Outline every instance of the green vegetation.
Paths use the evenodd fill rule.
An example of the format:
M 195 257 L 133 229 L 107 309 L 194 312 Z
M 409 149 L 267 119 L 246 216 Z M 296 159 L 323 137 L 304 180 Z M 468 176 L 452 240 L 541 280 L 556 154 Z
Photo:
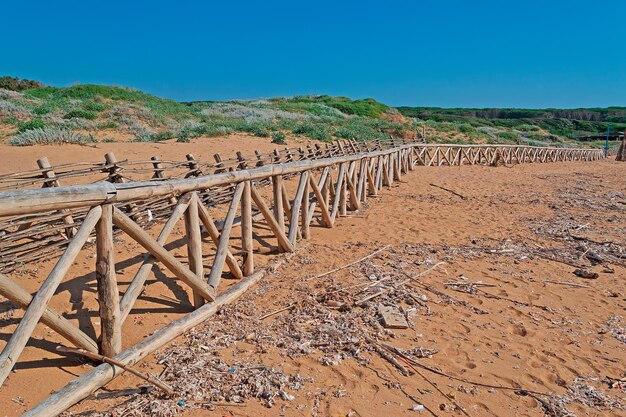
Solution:
M 46 124 L 43 120 L 37 118 L 24 122 L 18 122 L 18 131 L 20 132 L 24 132 L 28 130 L 35 129 L 39 129 L 44 128 Z
M 114 130 L 138 142 L 153 142 L 174 139 L 182 143 L 198 137 L 216 137 L 234 134 L 246 134 L 258 137 L 270 137 L 274 143 L 283 144 L 291 137 L 298 136 L 324 141 L 340 139 L 369 140 L 387 140 L 392 137 L 417 138 L 424 130 L 427 141 L 457 143 L 518 143 L 569 146 L 577 136 L 603 133 L 609 123 L 615 128 L 626 125 L 626 108 L 559 110 L 487 109 L 392 108 L 373 99 L 354 99 L 324 95 L 285 97 L 255 100 L 237 100 L 226 102 L 194 102 L 182 103 L 154 96 L 131 88 L 99 85 L 77 85 L 65 88 L 47 87 L 35 82 L 4 77 L 6 88 L 0 88 L 0 123 L 11 126 L 8 134 L 14 144 L 45 143 L 56 142 L 48 137 L 54 132 L 63 132 L 59 143 L 83 140 L 97 135 L 104 140 L 112 140 L 101 131 Z
M 56 128 L 47 127 L 43 128 L 40 128 L 28 130 L 20 133 L 10 140 L 10 144 L 18 146 L 26 146 L 38 144 L 62 144 L 66 143 L 83 144 L 91 142 L 94 142 L 93 137 L 81 135 L 72 131 Z
M 283 145 L 286 144 L 285 135 L 284 133 L 280 132 L 276 132 L 272 134 L 272 143 Z
M 23 91 L 35 88 L 39 88 L 44 86 L 44 84 L 37 81 L 22 79 L 15 77 L 8 76 L 0 77 L 0 89 L 3 89 L 13 91 Z
M 451 126 L 463 126 L 467 133 L 473 129 L 481 129 L 487 132 L 496 132 L 497 136 L 504 141 L 526 140 L 539 141 L 547 143 L 562 143 L 593 135 L 603 135 L 609 126 L 615 131 L 622 131 L 626 125 L 626 108 L 620 107 L 577 109 L 473 109 L 418 107 L 399 107 L 398 109 L 404 116 L 414 118 L 418 120 L 427 120 L 439 123 L 447 123 Z

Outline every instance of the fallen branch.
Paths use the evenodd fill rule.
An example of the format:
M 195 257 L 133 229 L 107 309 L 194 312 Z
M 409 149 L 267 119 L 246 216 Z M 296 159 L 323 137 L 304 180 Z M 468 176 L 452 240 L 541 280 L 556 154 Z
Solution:
M 459 197 L 464 200 L 468 199 L 467 198 L 467 197 L 455 191 L 438 185 L 431 183 L 429 185 L 443 190 L 448 192 Z
M 328 275 L 357 264 L 362 262 L 366 260 L 391 247 L 391 245 L 386 245 L 386 246 L 373 252 L 370 254 L 350 263 L 341 267 L 337 268 L 307 279 L 309 280 L 321 278 Z
M 55 349 L 60 352 L 78 354 L 94 360 L 117 366 L 152 384 L 160 389 L 170 395 L 174 395 L 175 393 L 171 387 L 164 383 L 141 372 L 136 370 L 120 361 L 110 358 L 106 356 L 94 353 L 78 348 L 73 348 L 60 345 Z
M 439 387 L 416 368 L 413 365 L 409 360 L 408 362 L 406 355 L 397 353 L 402 351 L 400 351 L 394 347 L 391 346 L 384 343 L 380 343 L 381 346 L 386 349 L 393 354 L 397 355 L 405 360 L 410 368 L 427 382 L 458 410 L 460 410 L 465 416 L 470 417 L 470 415 L 461 407 L 449 396 L 444 393 Z M 377 349 L 383 350 L 378 344 L 378 342 L 368 338 L 367 340 Z
M 393 365 L 400 371 L 403 376 L 410 376 L 414 374 L 411 372 L 394 357 L 379 346 L 376 341 L 370 338 L 366 338 L 367 342 L 371 344 L 371 346 L 375 349 L 378 354 L 389 362 Z

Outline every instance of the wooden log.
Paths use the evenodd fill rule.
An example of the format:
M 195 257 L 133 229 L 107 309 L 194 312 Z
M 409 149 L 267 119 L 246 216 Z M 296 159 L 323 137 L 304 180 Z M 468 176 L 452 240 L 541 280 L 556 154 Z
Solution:
M 289 229 L 288 238 L 292 245 L 295 245 L 299 226 L 298 225 L 298 217 L 304 194 L 304 192 L 308 183 L 308 173 L 309 172 L 305 171 L 301 173 L 299 182 L 295 197 L 291 209 L 291 213 L 289 225 Z
M 156 156 L 152 156 L 151 159 L 153 165 L 154 171 L 153 178 L 160 179 L 164 179 L 165 177 L 164 171 L 165 171 L 161 162 L 160 158 Z M 173 196 L 172 196 L 168 198 L 168 200 L 171 204 L 176 204 L 177 202 L 177 198 Z
M 229 244 L 230 234 L 235 216 L 244 190 L 245 183 L 237 183 L 224 223 L 220 236 L 219 242 L 212 267 L 208 279 L 208 284 L 216 293 L 218 288 L 229 248 Z
M 254 272 L 253 235 L 252 225 L 251 186 L 250 181 L 244 182 L 244 187 L 242 196 L 241 209 L 242 248 L 244 253 L 244 266 L 243 271 L 245 276 L 249 276 Z
M 626 132 L 623 137 L 620 145 L 617 152 L 615 160 L 618 161 L 626 161 Z
M 207 208 L 198 200 L 199 217 L 206 229 L 210 237 L 216 246 L 219 244 L 220 238 L 220 232 L 215 222 L 209 213 Z M 235 278 L 240 279 L 244 277 L 243 273 L 238 263 L 233 254 L 229 251 L 227 251 L 226 263 L 228 266 L 231 273 Z
M 308 215 L 308 219 L 309 225 L 313 218 L 318 202 L 317 198 L 314 198 L 311 203 L 309 208 Z M 328 166 L 323 171 L 318 182 L 316 184 L 318 188 L 325 186 L 329 172 Z M 310 172 L 309 177 L 309 182 L 314 181 L 315 183 L 315 180 L 312 172 Z M 328 207 L 328 205 L 325 206 Z
M 91 338 L 68 320 L 60 313 L 47 306 L 41 317 L 41 322 L 46 325 L 76 346 L 87 350 L 94 353 L 98 352 L 98 344 Z M 21 308 L 26 310 L 32 301 L 33 297 L 24 289 L 5 275 L 0 273 L 0 294 Z
M 335 195 L 334 194 L 333 204 L 331 212 L 331 217 L 334 223 L 339 208 L 344 180 L 345 174 L 345 164 L 341 163 L 339 167 L 339 171 L 338 173 L 337 180 L 334 191 Z
M 156 350 L 180 335 L 205 321 L 214 314 L 223 306 L 232 302 L 238 298 L 248 289 L 259 281 L 264 275 L 265 271 L 261 270 L 240 281 L 219 295 L 214 302 L 206 304 L 198 309 L 183 317 L 170 323 L 161 329 L 156 331 L 137 344 L 119 354 L 113 359 L 127 365 L 135 364 Z M 92 392 L 108 383 L 115 377 L 122 373 L 124 369 L 108 364 L 102 364 L 72 381 L 60 390 L 56 392 L 32 409 L 23 414 L 23 417 L 45 417 L 56 416 L 79 401 L 89 396 Z
M 367 170 L 366 169 L 368 187 L 370 195 L 375 196 L 377 195 L 377 191 L 376 184 L 373 172 L 374 168 L 374 160 L 370 158 L 370 164 Z
M 273 176 L 272 179 L 273 192 L 274 206 L 274 216 L 277 221 L 280 228 L 284 231 L 285 229 L 285 224 L 284 220 L 285 216 L 283 202 L 282 194 L 283 186 L 283 179 L 280 175 L 278 176 Z
M 112 216 L 113 208 L 111 204 L 101 205 L 102 211 L 101 217 L 96 226 L 96 275 L 100 317 L 101 321 L 101 353 L 106 356 L 116 356 L 122 349 L 121 318 L 118 287 L 116 278 L 113 243 L 113 231 Z
M 301 220 L 302 236 L 305 240 L 310 238 L 310 233 L 309 210 L 310 201 L 309 180 L 310 174 L 308 171 L 306 174 L 306 179 L 304 184 L 304 188 L 302 200 L 301 215 Z
M 382 189 L 383 182 L 383 177 L 382 173 L 384 169 L 384 161 L 383 156 L 379 156 L 377 159 L 376 171 L 375 180 L 375 187 L 377 191 L 377 192 Z
M 129 285 L 120 303 L 121 321 L 124 322 L 128 316 L 136 300 L 143 290 L 145 282 L 151 272 L 156 258 L 148 252 L 145 256 L 142 264 Z M 189 193 L 180 198 L 170 217 L 162 229 L 157 239 L 157 243 L 161 245 L 165 244 L 174 227 L 188 208 L 192 195 Z
M 382 174 L 383 180 L 383 184 L 388 186 L 389 189 L 391 189 L 392 182 L 391 178 L 389 174 L 388 164 L 384 162 L 383 165 Z M 391 164 L 391 158 L 389 158 Z
M 105 154 L 105 158 L 106 164 L 110 166 L 109 171 L 109 177 L 111 182 L 116 183 L 125 183 L 129 181 L 119 173 L 121 168 L 117 165 L 118 161 L 116 157 L 113 152 L 109 152 Z M 137 220 L 137 217 L 135 211 L 136 206 L 132 203 L 126 204 L 126 209 L 131 219 Z
M 187 249 L 189 268 L 197 277 L 204 278 L 203 270 L 202 243 L 198 209 L 199 199 L 195 191 L 191 196 L 189 205 L 184 215 L 185 221 L 185 226 L 187 241 Z M 194 306 L 197 308 L 204 304 L 204 298 L 194 289 L 193 294 Z
M 355 182 L 354 177 L 347 176 L 346 180 L 346 184 L 347 190 L 349 193 L 350 200 L 351 206 L 351 210 L 358 210 L 360 207 L 360 202 L 357 193 L 356 184 L 356 180 Z
M 310 176 L 309 180 L 311 188 L 312 188 L 317 200 L 318 205 L 319 204 L 322 217 L 322 224 L 329 228 L 333 228 L 333 221 L 327 206 L 325 197 L 319 187 L 315 182 L 313 176 Z M 324 178 L 324 183 L 326 182 Z
M 343 179 L 342 184 L 340 191 L 339 197 L 340 207 L 340 215 L 342 216 L 346 216 L 347 214 L 347 199 L 348 201 L 347 192 L 347 186 L 349 179 L 349 175 L 347 171 L 344 175 L 345 178 Z
M 364 186 L 367 179 L 365 172 L 369 160 L 364 158 L 360 161 L 357 186 L 357 191 L 356 195 L 358 201 L 365 201 L 367 191 L 365 186 Z
M 274 234 L 277 238 L 279 247 L 284 251 L 289 252 L 293 252 L 294 248 L 288 238 L 285 234 L 284 229 L 281 229 L 278 223 L 254 186 L 251 186 L 251 195 L 252 199 L 263 215 L 268 225 Z
M 102 210 L 99 205 L 90 210 L 76 234 L 61 257 L 57 262 L 33 299 L 19 324 L 0 355 L 0 386 L 3 384 L 16 362 L 46 309 L 47 305 L 84 244 L 100 218 Z
M 185 266 L 153 238 L 138 225 L 128 217 L 122 213 L 119 209 L 115 208 L 113 212 L 113 224 L 129 235 L 132 239 L 136 241 L 162 263 L 178 278 L 198 292 L 206 301 L 213 301 L 215 298 L 215 292 L 203 282 L 204 281 Z
M 55 173 L 52 169 L 52 167 L 47 157 L 43 157 L 37 160 L 38 167 L 43 170 L 43 176 L 49 180 L 45 182 L 45 187 L 59 187 L 60 185 Z M 73 237 L 76 231 L 75 227 L 73 227 L 74 223 L 73 218 L 71 214 L 67 214 L 67 215 L 63 217 L 63 222 L 70 227 L 65 228 L 67 237 L 69 238 Z M 67 213 L 67 210 L 60 210 L 61 213 Z
M 285 185 L 281 183 L 281 195 L 283 207 L 286 215 L 289 217 L 291 216 L 291 203 L 289 199 Z
M 194 177 L 195 177 L 199 176 L 203 174 L 201 170 L 199 169 L 198 168 L 198 163 L 193 154 L 191 153 L 185 155 L 188 162 L 188 166 L 189 170 L 185 175 L 185 178 Z

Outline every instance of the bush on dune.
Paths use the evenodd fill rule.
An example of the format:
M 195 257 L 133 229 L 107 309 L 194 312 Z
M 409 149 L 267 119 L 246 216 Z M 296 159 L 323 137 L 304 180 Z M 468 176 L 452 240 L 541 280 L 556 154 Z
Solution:
M 39 144 L 68 144 L 66 143 L 81 144 L 95 142 L 95 139 L 91 136 L 85 136 L 69 130 L 49 127 L 42 128 L 39 128 L 27 130 L 17 135 L 11 139 L 9 143 L 16 146 L 27 146 Z

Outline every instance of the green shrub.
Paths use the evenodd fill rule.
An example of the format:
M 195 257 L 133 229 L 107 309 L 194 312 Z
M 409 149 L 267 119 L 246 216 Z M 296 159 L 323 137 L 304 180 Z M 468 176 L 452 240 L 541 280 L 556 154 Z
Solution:
M 338 110 L 345 114 L 377 118 L 389 109 L 389 107 L 371 98 L 353 100 L 346 97 L 336 97 L 325 95 L 321 95 L 319 96 L 298 96 L 285 100 L 297 103 L 320 103 Z
M 119 127 L 118 123 L 115 122 L 111 120 L 104 122 L 98 124 L 96 127 L 98 129 L 104 130 L 105 129 L 115 129 Z
M 49 127 L 45 127 L 43 128 L 31 129 L 20 133 L 11 139 L 9 143 L 16 146 L 28 146 L 38 144 L 61 144 L 68 143 L 81 144 L 95 142 L 95 140 L 91 135 L 85 136 L 69 130 Z
M 476 129 L 474 127 L 467 123 L 463 123 L 458 126 L 459 131 L 462 133 L 468 134 L 469 133 L 475 132 Z
M 305 122 L 295 127 L 292 133 L 306 136 L 310 138 L 324 141 L 328 141 L 332 139 L 328 126 L 324 125 Z
M 70 111 L 63 116 L 65 119 L 80 118 L 86 119 L 89 120 L 94 120 L 98 118 L 98 114 L 94 112 L 80 109 L 76 109 Z
M 43 87 L 44 85 L 43 83 L 36 81 L 24 79 L 21 79 L 17 77 L 4 76 L 0 78 L 0 89 L 4 89 L 14 91 L 23 91 L 36 88 Z
M 135 142 L 157 142 L 171 139 L 177 136 L 172 131 L 166 130 L 167 131 L 155 132 L 147 132 L 141 136 L 138 137 L 133 140 Z
M 504 141 L 509 142 L 516 142 L 518 138 L 518 136 L 516 133 L 510 132 L 499 132 L 498 135 L 499 138 Z
M 286 144 L 285 138 L 285 134 L 281 132 L 276 132 L 272 134 L 272 143 L 282 145 Z
M 10 124 L 17 125 L 20 123 L 20 119 L 15 115 L 11 115 L 3 119 L 3 122 L 7 124 Z
M 42 119 L 32 119 L 32 120 L 24 122 L 19 121 L 18 126 L 18 131 L 20 132 L 24 132 L 28 130 L 45 128 L 46 124 Z
M 44 115 L 50 113 L 53 109 L 51 105 L 49 104 L 44 104 L 44 105 L 36 107 L 33 109 L 33 113 L 34 113 L 38 115 Z
M 83 108 L 88 111 L 95 112 L 100 112 L 105 110 L 106 106 L 103 104 L 91 101 L 90 101 L 83 103 Z

